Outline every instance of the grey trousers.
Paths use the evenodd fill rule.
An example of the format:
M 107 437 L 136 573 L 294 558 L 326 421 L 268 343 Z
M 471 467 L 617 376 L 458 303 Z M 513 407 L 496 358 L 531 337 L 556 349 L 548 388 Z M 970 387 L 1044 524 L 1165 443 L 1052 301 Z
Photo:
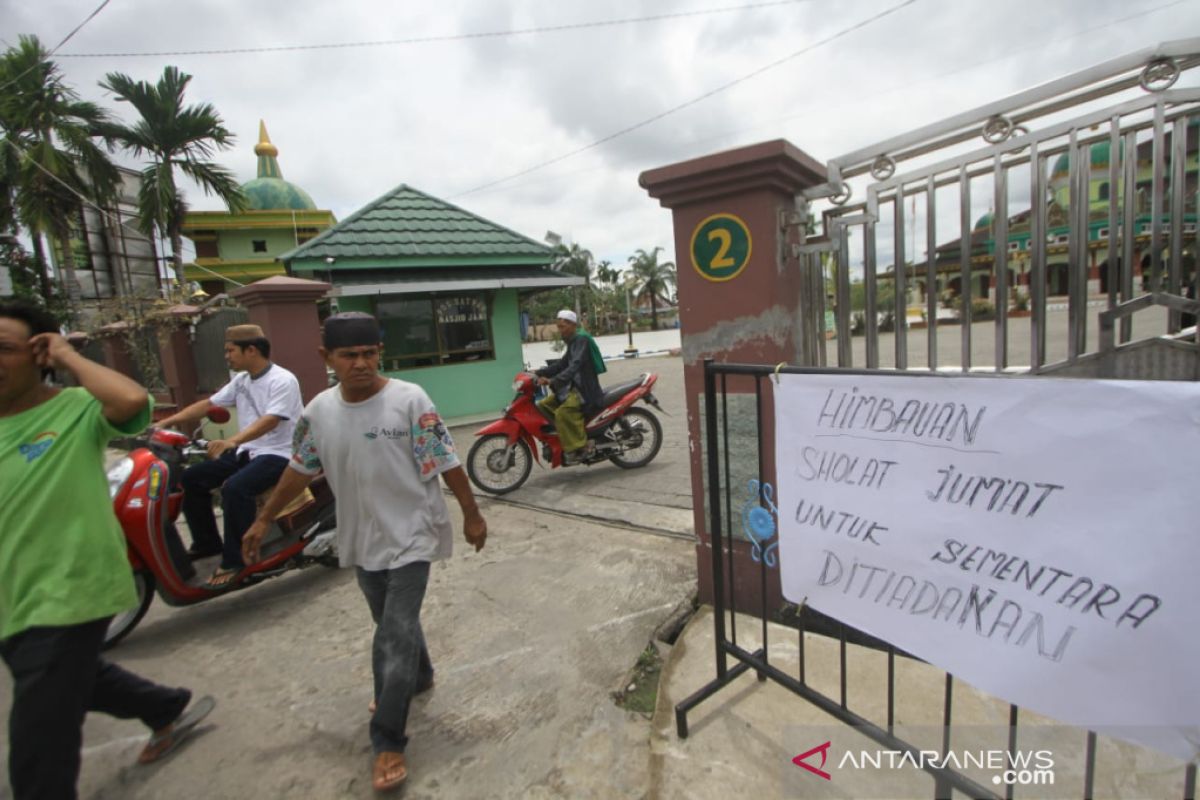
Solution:
M 411 700 L 420 688 L 426 687 L 433 681 L 433 669 L 420 624 L 420 612 L 430 572 L 430 563 L 422 561 L 411 563 L 395 569 L 374 571 L 357 568 L 357 580 L 369 606 L 376 628 L 373 640 L 372 657 L 376 710 L 370 724 L 370 734 L 374 752 L 404 752 L 407 744 L 406 726 Z

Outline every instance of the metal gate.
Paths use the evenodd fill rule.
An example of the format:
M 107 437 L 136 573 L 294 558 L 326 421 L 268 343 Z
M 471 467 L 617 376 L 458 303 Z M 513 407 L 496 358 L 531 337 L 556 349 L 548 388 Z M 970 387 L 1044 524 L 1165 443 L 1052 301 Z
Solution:
M 225 330 L 229 327 L 248 322 L 248 313 L 240 307 L 223 307 L 198 322 L 195 327 L 194 353 L 198 382 L 198 391 L 202 393 L 211 393 L 229 381 L 229 369 L 224 359 L 223 351 Z
M 1200 64 L 1200 40 L 1188 40 L 1126 56 L 836 159 L 828 165 L 829 182 L 804 193 L 784 227 L 799 228 L 801 242 L 792 249 L 805 280 L 800 310 L 804 367 L 705 363 L 706 504 L 712 556 L 716 679 L 676 706 L 677 735 L 688 736 L 688 712 L 748 670 L 781 685 L 890 749 L 915 753 L 918 749 L 895 735 L 895 658 L 907 658 L 887 642 L 886 720 L 866 719 L 847 702 L 847 640 L 866 635 L 827 618 L 840 642 L 840 695 L 824 695 L 807 682 L 804 669 L 805 629 L 816 617 L 806 609 L 799 616 L 799 674 L 785 673 L 769 661 L 768 544 L 750 537 L 760 579 L 762 607 L 740 610 L 724 588 L 734 582 L 735 537 L 730 420 L 730 385 L 753 381 L 758 502 L 769 507 L 763 417 L 771 372 L 873 374 L 885 369 L 932 376 L 947 370 L 1087 377 L 1200 380 L 1200 329 L 1191 330 L 1200 311 L 1196 298 L 1198 155 L 1200 151 L 1200 89 L 1171 89 L 1180 75 Z M 1001 797 L 958 771 L 924 766 L 933 779 L 933 797 Z M 1080 731 L 1086 754 L 1080 797 L 1093 796 L 1098 736 Z M 761 646 L 751 650 L 738 644 L 738 611 L 761 618 Z M 943 753 L 951 748 L 954 677 L 945 674 Z M 1181 775 L 1182 797 L 1195 798 L 1196 765 L 1192 762 Z M 1018 747 L 1020 708 L 1009 706 L 1009 752 Z M 854 191 L 864 192 L 863 201 L 850 204 Z M 824 235 L 814 236 L 818 211 Z
M 1195 268 L 1200 242 L 1197 226 L 1197 144 L 1200 139 L 1200 89 L 1172 89 L 1179 77 L 1200 64 L 1200 40 L 1187 40 L 1129 55 L 840 157 L 828 163 L 829 182 L 799 196 L 792 224 L 801 229 L 802 243 L 795 248 L 808 289 L 802 303 L 808 364 L 903 369 L 986 368 L 1003 371 L 1012 367 L 1037 372 L 1074 362 L 1097 348 L 1092 308 L 1111 308 L 1145 295 L 1167 310 L 1136 337 L 1178 332 L 1186 320 L 1163 294 L 1195 296 Z M 1121 321 L 1119 342 L 1135 338 L 1131 319 Z M 857 323 L 864 333 L 861 352 L 855 353 L 852 331 Z M 815 213 L 820 212 L 824 236 L 813 237 Z M 995 320 L 987 327 L 972 326 L 983 313 Z M 826 310 L 831 312 L 833 341 L 826 338 Z M 854 293 L 851 273 L 862 275 Z M 865 199 L 850 203 L 856 191 Z

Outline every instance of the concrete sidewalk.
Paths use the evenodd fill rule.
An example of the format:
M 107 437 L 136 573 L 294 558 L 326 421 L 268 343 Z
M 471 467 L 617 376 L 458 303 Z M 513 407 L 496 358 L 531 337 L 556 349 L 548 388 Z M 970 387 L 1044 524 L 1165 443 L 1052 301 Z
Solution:
M 717 800 L 728 798 L 834 798 L 862 800 L 923 800 L 934 796 L 934 779 L 914 767 L 857 769 L 843 761 L 845 754 L 884 749 L 854 727 L 843 724 L 813 704 L 772 681 L 759 682 L 750 670 L 691 711 L 688 739 L 677 737 L 674 706 L 716 677 L 712 608 L 703 607 L 682 632 L 664 663 L 651 737 L 651 760 L 647 798 Z M 1090 797 L 1159 800 L 1184 797 L 1184 765 L 1178 760 L 1103 736 L 1098 741 L 1094 790 Z M 1084 798 L 1085 732 L 1021 709 L 1018 727 L 1018 750 L 1051 752 L 1053 784 L 1014 786 L 1017 798 Z M 942 751 L 945 672 L 924 663 L 898 656 L 895 661 L 895 733 L 922 750 Z M 1009 705 L 962 682 L 954 682 L 951 749 L 957 752 L 1004 751 L 1008 745 Z M 883 652 L 849 644 L 847 651 L 847 708 L 882 728 L 887 724 L 887 655 Z M 807 633 L 804 643 L 806 685 L 838 703 L 840 699 L 840 660 L 838 639 Z M 799 677 L 799 633 L 794 629 L 769 623 L 769 663 L 792 677 Z M 762 621 L 739 614 L 736 624 L 739 645 L 750 652 L 762 647 Z M 997 783 L 998 771 L 971 767 L 963 771 L 975 782 L 1002 797 L 1006 787 Z M 817 753 L 805 762 L 830 774 L 828 781 L 792 763 L 794 757 L 830 741 L 825 763 Z

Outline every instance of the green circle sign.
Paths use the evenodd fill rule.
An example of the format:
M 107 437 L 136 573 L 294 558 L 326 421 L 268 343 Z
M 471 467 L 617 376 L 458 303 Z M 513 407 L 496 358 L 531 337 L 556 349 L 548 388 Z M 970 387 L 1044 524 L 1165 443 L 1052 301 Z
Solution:
M 702 277 L 709 281 L 722 282 L 735 278 L 748 264 L 752 249 L 752 239 L 746 223 L 734 214 L 719 213 L 707 217 L 698 224 L 691 237 L 690 253 L 693 266 Z

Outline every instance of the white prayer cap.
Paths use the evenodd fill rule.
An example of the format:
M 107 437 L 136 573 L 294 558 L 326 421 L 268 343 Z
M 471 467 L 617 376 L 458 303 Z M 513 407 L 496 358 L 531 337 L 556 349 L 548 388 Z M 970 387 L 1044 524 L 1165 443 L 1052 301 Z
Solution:
M 572 310 L 564 309 L 557 312 L 557 319 L 565 320 L 573 324 L 577 324 L 577 315 Z

